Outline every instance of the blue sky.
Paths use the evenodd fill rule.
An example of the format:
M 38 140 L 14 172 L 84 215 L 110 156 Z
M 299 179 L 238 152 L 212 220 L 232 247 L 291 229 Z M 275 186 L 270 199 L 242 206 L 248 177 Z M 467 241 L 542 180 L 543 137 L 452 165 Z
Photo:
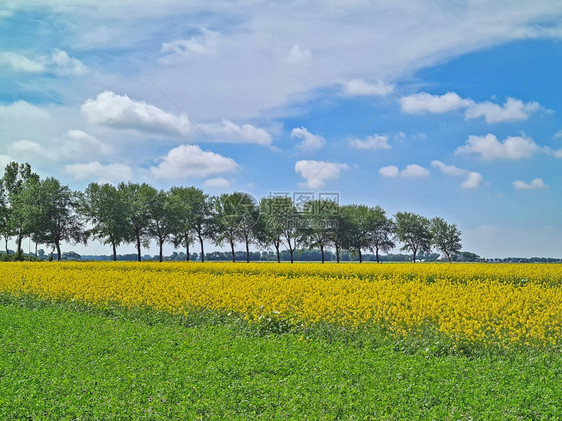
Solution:
M 463 231 L 464 248 L 486 257 L 529 256 L 562 257 L 562 177 L 562 118 L 560 76 L 562 72 L 562 3 L 549 1 L 459 2 L 421 1 L 280 2 L 242 1 L 223 2 L 118 0 L 102 7 L 94 0 L 5 1 L 0 8 L 0 166 L 12 160 L 29 163 L 43 176 L 54 176 L 77 190 L 91 182 L 146 181 L 160 188 L 193 184 L 212 194 L 235 190 L 246 191 L 259 198 L 273 192 L 339 193 L 340 203 L 380 204 L 390 215 L 403 210 L 444 217 Z

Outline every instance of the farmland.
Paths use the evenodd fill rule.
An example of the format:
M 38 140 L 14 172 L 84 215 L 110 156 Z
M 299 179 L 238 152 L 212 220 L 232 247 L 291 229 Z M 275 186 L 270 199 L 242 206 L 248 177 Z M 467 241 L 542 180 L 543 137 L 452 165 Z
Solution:
M 4 263 L 0 285 L 1 364 L 0 369 L 1 418 L 95 419 L 120 417 L 153 419 L 174 417 L 196 419 L 236 418 L 391 419 L 560 419 L 561 411 L 562 273 L 561 265 L 411 264 L 367 265 L 187 263 Z

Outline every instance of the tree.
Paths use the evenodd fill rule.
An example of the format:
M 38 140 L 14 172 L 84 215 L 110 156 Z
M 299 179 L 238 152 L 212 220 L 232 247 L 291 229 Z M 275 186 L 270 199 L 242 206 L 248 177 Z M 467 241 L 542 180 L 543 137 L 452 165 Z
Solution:
M 172 240 L 175 247 L 182 245 L 186 248 L 185 257 L 186 262 L 190 260 L 190 246 L 195 240 L 196 231 L 195 227 L 198 216 L 197 209 L 198 197 L 203 194 L 202 191 L 193 187 L 171 187 L 168 201 L 168 210 L 170 221 L 170 231 L 172 236 Z
M 303 243 L 310 249 L 318 247 L 320 249 L 321 261 L 323 264 L 325 261 L 325 248 L 333 243 L 333 238 L 332 231 L 337 223 L 335 216 L 338 214 L 338 204 L 330 200 L 314 200 L 306 203 L 304 207 L 302 232 L 303 234 Z
M 461 251 L 462 247 L 461 240 L 461 232 L 455 224 L 449 224 L 442 218 L 436 217 L 431 220 L 432 244 L 440 251 L 446 255 L 450 263 L 453 255 Z
M 5 187 L 2 179 L 0 179 L 0 236 L 4 237 L 6 254 L 8 254 L 8 242 L 11 235 L 10 226 L 10 209 L 7 195 Z
M 280 255 L 281 235 L 283 234 L 282 219 L 281 211 L 283 207 L 283 197 L 265 197 L 260 202 L 260 217 L 258 229 L 258 238 L 261 244 L 265 246 L 273 245 L 276 251 L 276 258 L 278 263 L 280 263 Z
M 259 209 L 253 197 L 246 193 L 234 193 L 231 197 L 235 200 L 236 210 L 238 217 L 238 236 L 240 240 L 244 242 L 246 253 L 246 262 L 250 263 L 250 252 L 249 247 L 250 243 L 257 241 L 259 233 L 258 224 L 260 214 Z
M 230 245 L 232 262 L 235 262 L 235 244 L 239 238 L 238 226 L 240 222 L 240 216 L 236 207 L 237 203 L 237 197 L 227 193 L 225 193 L 215 198 L 214 202 L 215 218 L 216 235 L 214 239 L 217 245 L 221 245 L 226 241 Z
M 426 217 L 410 212 L 399 212 L 395 215 L 396 223 L 396 232 L 397 238 L 405 244 L 400 250 L 410 250 L 413 254 L 413 261 L 415 264 L 417 252 L 428 253 L 431 251 L 431 242 L 432 238 L 431 233 L 431 223 Z
M 20 259 L 22 252 L 21 246 L 23 238 L 29 235 L 29 226 L 28 210 L 23 202 L 24 191 L 30 188 L 32 184 L 39 182 L 39 176 L 32 172 L 30 164 L 19 164 L 16 162 L 11 162 L 6 166 L 2 182 L 6 192 L 9 205 L 9 217 L 7 227 L 7 232 L 11 235 L 16 235 L 16 242 L 17 246 L 16 255 L 16 259 Z
M 364 205 L 346 205 L 341 207 L 341 210 L 345 227 L 345 230 L 343 236 L 343 247 L 347 250 L 357 252 L 359 256 L 359 262 L 362 263 L 362 249 L 369 248 L 370 244 L 369 230 L 371 223 L 371 213 L 370 208 Z
M 137 259 L 140 263 L 142 259 L 141 246 L 149 247 L 149 233 L 148 231 L 150 218 L 149 209 L 149 202 L 155 190 L 154 188 L 145 183 L 140 184 L 139 183 L 120 183 L 118 187 L 118 191 L 121 195 L 126 209 L 130 239 L 135 241 L 137 252 Z
M 215 231 L 212 205 L 208 195 L 204 194 L 203 190 L 193 187 L 171 187 L 168 201 L 168 209 L 170 228 L 173 243 L 176 247 L 181 244 L 186 247 L 186 260 L 190 259 L 189 247 L 196 239 L 199 241 L 201 253 L 201 261 L 205 262 L 204 243 L 205 238 L 214 238 Z
M 168 193 L 162 190 L 158 191 L 152 187 L 149 191 L 148 205 L 149 215 L 149 220 L 148 231 L 151 236 L 156 239 L 159 249 L 159 261 L 163 262 L 163 244 L 169 240 L 170 234 L 171 223 L 168 210 Z
M 106 184 L 90 183 L 82 197 L 80 208 L 81 212 L 87 220 L 93 226 L 85 233 L 99 239 L 105 244 L 111 244 L 113 253 L 113 260 L 117 261 L 117 246 L 130 239 L 130 232 L 128 228 L 128 222 L 127 208 L 123 197 L 115 187 L 110 184 Z
M 84 227 L 77 210 L 78 206 L 78 196 L 67 186 L 61 185 L 57 179 L 50 177 L 36 183 L 31 184 L 29 188 L 24 190 L 22 194 L 22 202 L 27 211 L 26 215 L 32 236 L 36 243 L 50 245 L 57 249 L 57 260 L 61 260 L 61 242 L 65 241 L 74 243 L 85 242 Z
M 395 245 L 392 239 L 395 234 L 395 225 L 391 219 L 387 218 L 385 210 L 378 206 L 371 208 L 369 212 L 370 216 L 369 221 L 368 233 L 369 241 L 368 241 L 370 250 L 375 252 L 376 259 L 377 263 L 380 263 L 379 252 L 388 253 Z
M 281 234 L 281 239 L 289 252 L 290 256 L 290 262 L 294 264 L 294 251 L 303 243 L 304 235 L 302 227 L 302 215 L 294 205 L 291 198 L 287 197 L 280 197 L 276 204 L 278 207 L 276 211 L 279 219 Z

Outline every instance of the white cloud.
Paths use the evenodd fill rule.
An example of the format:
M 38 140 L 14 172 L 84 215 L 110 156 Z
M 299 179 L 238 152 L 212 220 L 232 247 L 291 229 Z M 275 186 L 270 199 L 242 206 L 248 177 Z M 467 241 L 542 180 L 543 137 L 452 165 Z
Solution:
M 20 100 L 8 105 L 0 105 L 0 119 L 5 119 L 9 121 L 17 119 L 23 119 L 27 120 L 34 119 L 46 120 L 50 118 L 50 114 L 46 111 L 40 108 L 22 100 Z
M 164 64 L 171 64 L 191 56 L 198 55 L 205 55 L 214 53 L 217 49 L 220 35 L 218 32 L 212 31 L 206 28 L 201 28 L 201 36 L 194 36 L 188 39 L 179 39 L 162 44 L 161 52 L 164 56 L 159 60 Z
M 151 173 L 158 179 L 165 180 L 183 180 L 191 178 L 195 178 L 206 177 L 211 175 L 234 171 L 238 167 L 231 159 L 209 151 L 203 151 L 198 145 L 182 145 L 170 150 L 166 156 L 162 158 L 159 164 L 150 168 Z
M 285 59 L 285 61 L 292 63 L 297 63 L 305 61 L 311 57 L 311 53 L 308 49 L 304 48 L 297 44 L 294 44 Z
M 515 160 L 529 158 L 535 153 L 540 150 L 539 146 L 530 138 L 520 137 L 509 137 L 503 142 L 499 141 L 495 135 L 491 134 L 483 136 L 478 136 L 470 135 L 465 145 L 456 149 L 455 154 L 462 155 L 479 154 L 482 159 L 487 160 L 506 159 Z
M 557 149 L 559 150 L 555 150 L 552 152 L 555 157 L 558 158 L 562 158 L 562 149 Z
M 400 98 L 401 107 L 403 112 L 414 114 L 421 114 L 426 112 L 433 113 L 443 113 L 466 108 L 473 104 L 473 101 L 469 99 L 464 99 L 454 92 L 448 92 L 442 95 L 433 95 L 423 92 Z
M 476 189 L 480 187 L 483 182 L 483 178 L 480 173 L 474 172 L 464 169 L 459 168 L 453 165 L 447 165 L 440 161 L 435 160 L 431 162 L 431 166 L 435 168 L 439 168 L 444 174 L 453 176 L 458 177 L 463 177 L 464 180 L 461 184 L 461 188 L 468 189 Z
M 370 150 L 391 149 L 391 147 L 388 143 L 388 136 L 380 135 L 376 134 L 366 138 L 365 140 L 355 139 L 351 139 L 350 146 L 357 149 Z
M 224 118 L 220 124 L 201 124 L 199 125 L 205 133 L 209 134 L 213 139 L 215 141 L 219 143 L 253 143 L 266 146 L 271 146 L 272 142 L 272 137 L 266 130 L 254 126 L 250 124 L 237 124 Z
M 220 177 L 216 178 L 214 178 L 206 180 L 203 184 L 204 187 L 209 188 L 225 188 L 230 186 L 231 185 L 230 181 L 224 178 Z
M 343 91 L 345 95 L 352 96 L 384 96 L 394 92 L 395 86 L 391 84 L 387 84 L 380 80 L 379 80 L 374 83 L 365 81 L 362 79 L 352 79 L 343 83 L 342 82 Z
M 554 136 L 554 138 L 562 138 L 562 130 L 559 130 Z
M 526 190 L 535 189 L 544 189 L 548 187 L 543 181 L 541 178 L 535 178 L 529 183 L 524 182 L 520 180 L 516 180 L 512 183 L 516 189 Z
M 343 163 L 309 160 L 301 160 L 296 162 L 294 171 L 306 180 L 304 183 L 300 183 L 301 186 L 313 189 L 320 188 L 324 186 L 327 180 L 338 179 L 341 173 L 341 171 L 349 168 L 347 164 Z
M 465 108 L 465 119 L 474 119 L 482 117 L 489 123 L 505 122 L 526 120 L 534 113 L 541 109 L 540 105 L 535 101 L 524 102 L 518 99 L 508 97 L 503 105 L 499 105 L 488 101 L 478 103 L 469 98 L 463 98 L 454 92 L 448 92 L 442 95 L 432 95 L 424 92 L 400 98 L 400 101 L 403 112 L 414 114 L 431 113 L 444 113 Z
M 86 180 L 90 181 L 96 179 L 100 182 L 117 183 L 123 181 L 130 181 L 133 177 L 133 172 L 131 168 L 124 164 L 108 164 L 104 165 L 99 162 L 90 162 L 85 164 L 73 164 L 65 165 L 64 172 L 79 181 Z
M 95 137 L 83 131 L 74 129 L 75 130 L 69 130 L 59 142 L 59 147 L 58 148 L 63 156 L 70 159 L 79 159 L 85 156 L 91 159 L 98 156 L 105 156 L 113 154 L 115 151 L 114 146 L 104 143 Z
M 416 164 L 411 164 L 413 165 L 407 165 L 405 169 L 404 169 L 400 172 L 400 176 L 405 177 L 417 178 L 421 177 L 425 177 L 429 175 L 430 173 L 428 170 Z
M 88 68 L 79 60 L 75 58 L 69 56 L 65 51 L 56 49 L 52 54 L 51 58 L 51 62 L 54 66 L 54 72 L 59 75 L 64 76 L 75 76 L 84 74 L 88 72 Z
M 400 171 L 399 171 L 398 167 L 394 166 L 387 166 L 380 168 L 379 173 L 381 176 L 390 178 L 399 176 Z
M 41 56 L 31 59 L 24 55 L 11 52 L 0 53 L 0 61 L 8 64 L 16 71 L 28 73 L 41 73 L 48 72 L 63 76 L 74 76 L 83 74 L 88 71 L 87 67 L 79 60 L 70 56 L 64 50 L 54 49 L 50 57 Z
M 52 162 L 57 161 L 58 157 L 56 151 L 47 149 L 42 145 L 37 142 L 28 140 L 20 140 L 11 144 L 9 148 L 9 153 L 19 161 L 24 162 L 28 161 L 37 162 Z
M 291 137 L 301 139 L 301 143 L 297 146 L 303 150 L 317 150 L 322 148 L 326 144 L 325 139 L 321 136 L 313 134 L 303 127 L 298 128 L 294 128 L 291 132 Z
M 465 115 L 466 119 L 473 119 L 481 117 L 485 118 L 486 122 L 491 123 L 515 121 L 520 121 L 528 119 L 530 115 L 536 112 L 540 109 L 540 105 L 534 101 L 524 103 L 523 101 L 513 98 L 507 98 L 507 99 L 503 106 L 489 102 L 475 103 L 466 110 Z
M 400 171 L 398 167 L 394 166 L 386 166 L 379 169 L 379 175 L 390 178 L 398 177 L 413 178 L 419 178 L 428 176 L 431 173 L 426 169 L 416 164 L 407 165 L 404 169 Z
M 155 132 L 185 135 L 190 131 L 190 123 L 184 116 L 171 114 L 151 104 L 141 101 L 137 101 L 126 95 L 119 95 L 110 91 L 101 92 L 95 99 L 89 99 L 84 102 L 81 107 L 81 112 L 89 121 L 102 125 L 117 128 L 154 131 Z
M 23 55 L 15 53 L 9 52 L 5 52 L 0 54 L 0 61 L 1 61 L 11 66 L 15 71 L 19 71 L 29 73 L 40 73 L 44 71 L 45 67 L 43 63 L 39 61 L 32 60 Z

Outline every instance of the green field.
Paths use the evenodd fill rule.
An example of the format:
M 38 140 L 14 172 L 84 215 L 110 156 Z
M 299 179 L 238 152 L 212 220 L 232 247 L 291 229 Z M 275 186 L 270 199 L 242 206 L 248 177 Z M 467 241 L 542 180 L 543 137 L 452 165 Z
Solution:
M 281 419 L 528 420 L 562 420 L 562 354 L 553 350 L 470 351 L 451 353 L 439 352 L 440 348 L 429 343 L 404 342 L 371 332 L 355 334 L 320 328 L 309 332 L 309 339 L 298 333 L 274 333 L 248 326 L 244 321 L 204 314 L 181 318 L 154 312 L 114 308 L 99 310 L 71 303 L 47 303 L 34 299 L 3 296 L 0 301 L 0 419 L 53 419 Z

